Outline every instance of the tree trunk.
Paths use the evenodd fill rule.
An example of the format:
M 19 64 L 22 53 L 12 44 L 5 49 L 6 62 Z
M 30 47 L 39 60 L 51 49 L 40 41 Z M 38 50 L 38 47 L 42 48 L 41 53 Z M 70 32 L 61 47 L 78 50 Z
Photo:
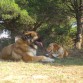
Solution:
M 83 15 L 81 20 L 82 32 L 82 48 L 83 46 Z
M 81 16 L 78 12 L 76 16 L 77 24 L 77 31 L 76 40 L 76 44 L 75 45 L 77 49 L 81 49 L 82 43 L 82 25 L 83 27 L 81 19 L 83 18 Z

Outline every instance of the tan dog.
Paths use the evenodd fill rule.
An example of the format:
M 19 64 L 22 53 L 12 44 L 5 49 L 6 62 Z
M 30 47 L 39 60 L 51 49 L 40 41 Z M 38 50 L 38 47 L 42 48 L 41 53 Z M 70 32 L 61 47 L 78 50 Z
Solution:
M 24 33 L 23 34 L 20 38 L 15 39 L 15 43 L 10 45 L 3 48 L 0 55 L 0 58 L 6 60 L 22 60 L 26 62 L 30 61 L 34 61 L 49 62 L 53 62 L 54 60 L 55 59 L 48 58 L 44 56 L 36 56 L 37 44 L 41 44 L 37 41 L 38 39 L 38 34 L 34 31 L 28 31 Z
M 47 50 L 48 54 L 48 56 L 52 57 L 56 57 L 61 58 L 68 56 L 68 52 L 65 50 L 67 49 L 65 49 L 61 46 L 55 43 L 50 43 L 46 50 Z

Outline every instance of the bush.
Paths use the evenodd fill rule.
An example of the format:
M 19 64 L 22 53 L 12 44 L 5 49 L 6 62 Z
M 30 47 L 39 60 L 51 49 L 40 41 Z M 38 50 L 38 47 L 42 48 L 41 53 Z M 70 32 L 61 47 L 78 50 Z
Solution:
M 0 49 L 1 49 L 6 46 L 12 43 L 13 43 L 15 42 L 11 40 L 13 39 L 7 38 L 1 38 L 0 41 Z
M 40 34 L 43 38 L 43 42 L 47 47 L 49 43 L 55 42 L 67 48 L 72 48 L 74 44 L 73 39 L 71 38 L 74 38 L 70 36 L 68 32 L 67 34 L 68 31 L 67 30 L 63 31 L 65 30 L 61 30 L 61 34 L 58 28 L 56 30 L 56 27 L 50 27 L 52 28 L 45 26 L 47 27 L 44 27 L 40 30 L 39 31 Z M 64 29 L 63 27 L 62 29 Z M 53 29 L 54 29 L 54 30 L 53 31 Z

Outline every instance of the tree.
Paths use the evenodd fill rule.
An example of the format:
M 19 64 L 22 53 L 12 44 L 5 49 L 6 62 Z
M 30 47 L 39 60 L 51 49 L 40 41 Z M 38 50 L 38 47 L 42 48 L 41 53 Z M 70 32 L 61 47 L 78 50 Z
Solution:
M 3 20 L 4 21 L 3 26 L 5 26 L 6 29 L 11 31 L 11 32 L 14 36 L 16 32 L 17 34 L 17 32 L 22 29 L 26 29 L 27 28 L 28 30 L 28 25 L 30 25 L 34 23 L 35 22 L 34 19 L 31 18 L 28 13 L 25 9 L 21 9 L 18 5 L 19 4 L 16 4 L 14 0 L 0 0 L 0 20 Z
M 58 24 L 59 26 L 59 23 L 64 22 L 62 21 L 66 21 L 64 20 L 68 18 L 66 16 L 63 9 L 61 8 L 63 7 L 61 3 L 61 1 L 55 0 L 28 0 L 28 4 L 27 9 L 30 15 L 34 18 L 36 22 L 34 24 L 31 29 L 34 30 L 38 30 L 42 25 L 42 24 L 46 23 L 50 25 L 54 25 Z M 22 7 L 22 6 L 20 3 L 21 7 Z
M 68 10 L 72 13 L 72 17 L 73 15 L 76 19 L 77 23 L 77 32 L 75 41 L 75 45 L 77 49 L 81 49 L 82 41 L 82 36 L 83 22 L 83 0 L 63 0 L 68 8 L 70 9 Z

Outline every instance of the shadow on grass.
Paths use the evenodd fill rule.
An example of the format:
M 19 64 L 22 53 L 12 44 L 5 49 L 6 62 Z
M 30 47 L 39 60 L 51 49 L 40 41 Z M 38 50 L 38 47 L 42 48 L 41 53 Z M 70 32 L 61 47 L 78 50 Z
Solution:
M 83 64 L 83 58 L 73 57 L 67 57 L 69 58 L 58 59 L 56 58 L 54 63 L 49 64 L 52 65 L 59 66 L 63 65 L 62 66 L 64 65 L 65 66 L 77 65 L 82 66 Z
M 74 67 L 74 65 L 83 66 L 83 58 L 77 57 L 69 57 L 61 59 L 55 58 L 55 62 L 51 63 L 47 63 L 35 62 L 27 62 L 28 63 L 35 63 L 33 64 L 37 63 L 40 63 L 45 65 L 49 64 L 47 65 L 58 66 L 69 66 L 73 65 Z M 9 60 L 5 61 L 6 60 L 0 60 L 1 63 L 2 61 L 5 62 L 21 62 L 19 61 L 13 61 Z M 26 63 L 26 62 L 25 62 L 25 63 Z

